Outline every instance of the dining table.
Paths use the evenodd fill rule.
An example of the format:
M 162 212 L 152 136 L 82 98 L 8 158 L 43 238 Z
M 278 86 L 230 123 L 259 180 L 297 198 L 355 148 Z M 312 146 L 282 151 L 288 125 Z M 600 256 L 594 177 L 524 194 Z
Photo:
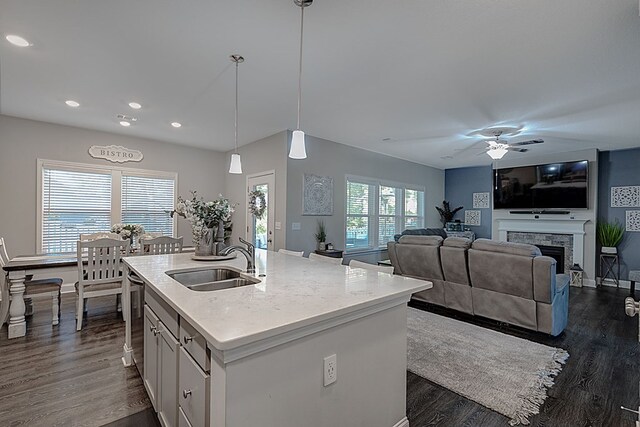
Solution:
M 26 336 L 26 327 L 25 280 L 33 275 L 52 277 L 58 277 L 64 272 L 68 278 L 73 278 L 72 282 L 77 281 L 77 271 L 78 259 L 76 253 L 66 253 L 64 254 L 50 254 L 24 255 L 13 258 L 2 267 L 7 277 L 5 281 L 0 281 L 0 297 L 0 326 L 2 326 L 8 314 L 8 338 L 11 339 Z M 185 247 L 182 252 L 193 252 L 195 247 Z M 133 250 L 130 255 L 138 255 L 137 251 Z
M 26 278 L 33 275 L 46 275 L 50 277 L 58 275 L 62 269 L 71 269 L 77 266 L 78 259 L 76 254 L 48 254 L 42 255 L 17 256 L 3 266 L 7 280 L 0 282 L 3 288 L 0 293 L 2 297 L 0 304 L 0 327 L 9 313 L 8 328 L 8 339 L 18 338 L 26 335 L 26 320 L 25 316 L 26 308 L 24 295 Z

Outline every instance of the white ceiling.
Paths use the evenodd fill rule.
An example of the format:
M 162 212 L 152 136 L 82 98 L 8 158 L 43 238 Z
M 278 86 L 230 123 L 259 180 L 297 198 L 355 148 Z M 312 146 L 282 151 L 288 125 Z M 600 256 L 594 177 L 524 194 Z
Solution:
M 511 141 L 543 137 L 545 144 L 531 146 L 529 154 L 509 153 L 510 158 L 590 148 L 616 149 L 640 146 L 640 20 L 637 0 L 317 0 L 305 13 L 305 63 L 302 129 L 312 135 L 441 168 L 491 163 L 487 155 L 476 155 L 483 144 L 459 153 L 479 140 L 466 136 L 475 130 L 494 125 L 525 126 L 525 131 Z M 0 0 L 0 44 L 1 86 L 0 113 L 10 115 L 226 151 L 233 148 L 233 66 L 227 56 L 236 52 L 247 58 L 240 66 L 240 144 L 245 144 L 295 126 L 299 24 L 299 10 L 291 0 L 193 0 L 178 2 L 169 0 L 49 1 Z M 6 34 L 20 34 L 34 44 L 29 48 L 18 48 L 3 40 Z M 128 129 L 119 126 L 115 117 L 119 113 L 136 115 L 140 120 Z M 67 99 L 79 100 L 81 107 L 73 110 L 63 103 Z M 137 113 L 126 105 L 134 99 L 144 105 Z M 176 119 L 185 125 L 177 131 L 168 125 Z

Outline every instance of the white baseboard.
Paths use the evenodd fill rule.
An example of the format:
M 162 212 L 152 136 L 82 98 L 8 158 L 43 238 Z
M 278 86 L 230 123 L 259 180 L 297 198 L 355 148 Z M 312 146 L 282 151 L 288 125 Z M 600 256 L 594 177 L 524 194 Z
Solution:
M 405 416 L 403 419 L 396 423 L 393 427 L 409 427 L 409 422 L 407 418 Z

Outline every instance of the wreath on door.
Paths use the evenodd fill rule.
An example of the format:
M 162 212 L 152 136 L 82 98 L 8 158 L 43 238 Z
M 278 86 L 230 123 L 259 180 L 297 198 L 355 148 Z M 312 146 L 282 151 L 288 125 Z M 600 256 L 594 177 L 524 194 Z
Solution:
M 261 219 L 263 216 L 267 207 L 267 203 L 265 193 L 259 190 L 254 190 L 249 193 L 249 212 L 253 215 L 258 219 Z

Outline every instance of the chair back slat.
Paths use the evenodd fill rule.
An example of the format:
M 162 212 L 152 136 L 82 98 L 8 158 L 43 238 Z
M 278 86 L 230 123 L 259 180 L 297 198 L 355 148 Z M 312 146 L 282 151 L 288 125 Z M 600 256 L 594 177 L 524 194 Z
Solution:
M 79 285 L 86 285 L 117 282 L 122 280 L 121 269 L 121 265 L 122 253 L 128 253 L 129 249 L 129 241 L 118 239 L 100 238 L 102 239 L 92 240 L 78 241 L 77 253 L 78 261 Z M 86 250 L 86 267 L 84 264 L 83 255 Z
M 145 234 L 140 240 L 141 255 L 155 255 L 179 253 L 183 251 L 183 237 L 173 238 L 174 237 L 164 236 L 148 238 Z

